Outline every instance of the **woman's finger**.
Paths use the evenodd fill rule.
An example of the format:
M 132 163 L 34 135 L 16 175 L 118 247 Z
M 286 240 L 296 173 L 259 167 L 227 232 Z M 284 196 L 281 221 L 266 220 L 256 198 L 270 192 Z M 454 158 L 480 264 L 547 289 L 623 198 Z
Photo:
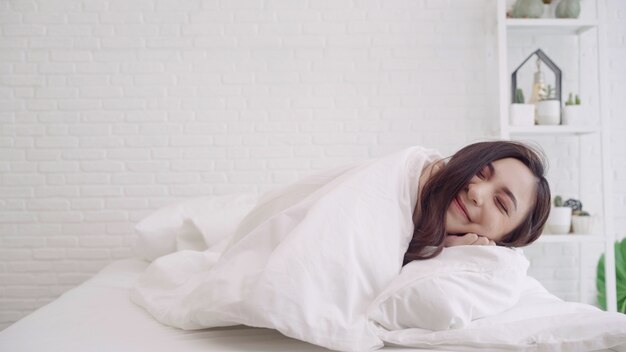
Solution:
M 480 237 L 478 234 L 472 233 L 468 233 L 460 237 L 464 238 L 464 242 L 471 245 L 472 244 Z
M 461 236 L 455 235 L 447 235 L 444 240 L 444 246 L 447 247 L 465 245 L 471 245 L 478 239 L 478 235 L 473 233 L 469 233 Z
M 488 245 L 489 243 L 489 239 L 487 237 L 479 236 L 479 238 L 472 244 L 477 245 Z
M 464 245 L 490 245 L 494 246 L 497 244 L 492 240 L 487 237 L 483 236 L 473 233 L 468 233 L 462 236 L 456 235 L 447 235 L 444 240 L 444 246 L 447 247 L 457 246 Z

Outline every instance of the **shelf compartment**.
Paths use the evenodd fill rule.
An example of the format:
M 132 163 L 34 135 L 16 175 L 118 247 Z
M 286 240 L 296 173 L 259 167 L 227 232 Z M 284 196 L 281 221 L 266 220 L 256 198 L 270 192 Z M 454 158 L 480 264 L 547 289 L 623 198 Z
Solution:
M 566 19 L 518 19 L 506 18 L 506 26 L 508 30 L 520 33 L 535 34 L 546 34 L 567 35 L 580 34 L 594 28 L 598 28 L 598 20 Z
M 544 135 L 542 134 L 550 135 L 554 134 L 561 135 L 580 135 L 596 133 L 600 130 L 597 127 L 591 126 L 558 125 L 552 126 L 544 126 L 537 125 L 533 126 L 525 127 L 509 126 L 509 133 L 512 135 Z

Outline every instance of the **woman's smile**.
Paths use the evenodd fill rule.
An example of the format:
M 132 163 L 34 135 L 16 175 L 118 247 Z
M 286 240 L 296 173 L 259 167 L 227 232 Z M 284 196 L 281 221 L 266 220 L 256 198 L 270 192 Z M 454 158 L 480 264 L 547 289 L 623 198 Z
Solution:
M 461 215 L 466 219 L 471 222 L 471 220 L 468 213 L 467 212 L 458 196 L 453 199 L 454 207 L 457 211 Z

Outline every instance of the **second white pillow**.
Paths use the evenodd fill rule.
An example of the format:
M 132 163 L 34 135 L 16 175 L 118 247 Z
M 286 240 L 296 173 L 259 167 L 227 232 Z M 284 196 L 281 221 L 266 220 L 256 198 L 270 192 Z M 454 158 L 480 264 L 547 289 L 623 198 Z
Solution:
M 369 318 L 389 330 L 399 330 L 413 328 L 419 328 L 436 331 L 463 328 L 473 320 L 497 314 L 515 305 L 519 299 L 529 264 L 521 250 L 491 246 L 458 246 L 444 249 L 440 255 L 432 259 L 412 262 L 406 265 L 398 276 L 385 291 L 378 296 L 369 308 Z

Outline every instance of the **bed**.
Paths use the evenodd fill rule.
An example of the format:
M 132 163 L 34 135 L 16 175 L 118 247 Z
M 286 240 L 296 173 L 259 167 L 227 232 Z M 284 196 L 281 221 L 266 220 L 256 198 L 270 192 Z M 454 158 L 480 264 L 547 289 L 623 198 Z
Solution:
M 129 289 L 148 265 L 147 261 L 139 259 L 125 259 L 111 263 L 92 278 L 64 294 L 58 299 L 34 312 L 0 332 L 0 351 L 20 352 L 25 351 L 79 351 L 83 352 L 100 351 L 183 351 L 187 352 L 204 351 L 323 351 L 327 349 L 287 337 L 274 330 L 241 326 L 188 331 L 165 326 L 156 321 L 147 312 L 130 301 L 129 296 Z M 386 346 L 383 351 L 455 351 L 450 349 L 409 348 Z M 625 351 L 624 346 L 612 349 L 604 349 L 599 351 Z M 562 350 L 556 348 L 543 350 Z
M 327 349 L 287 337 L 274 330 L 241 326 L 188 331 L 165 326 L 156 321 L 144 310 L 130 301 L 128 290 L 148 265 L 147 261 L 136 259 L 127 259 L 113 262 L 88 281 L 69 291 L 53 302 L 41 308 L 12 325 L 0 333 L 0 351 L 20 352 L 25 351 L 149 351 L 153 352 L 166 351 L 183 351 L 187 352 L 202 351 L 326 351 Z M 407 351 L 407 349 L 386 347 L 385 351 Z

